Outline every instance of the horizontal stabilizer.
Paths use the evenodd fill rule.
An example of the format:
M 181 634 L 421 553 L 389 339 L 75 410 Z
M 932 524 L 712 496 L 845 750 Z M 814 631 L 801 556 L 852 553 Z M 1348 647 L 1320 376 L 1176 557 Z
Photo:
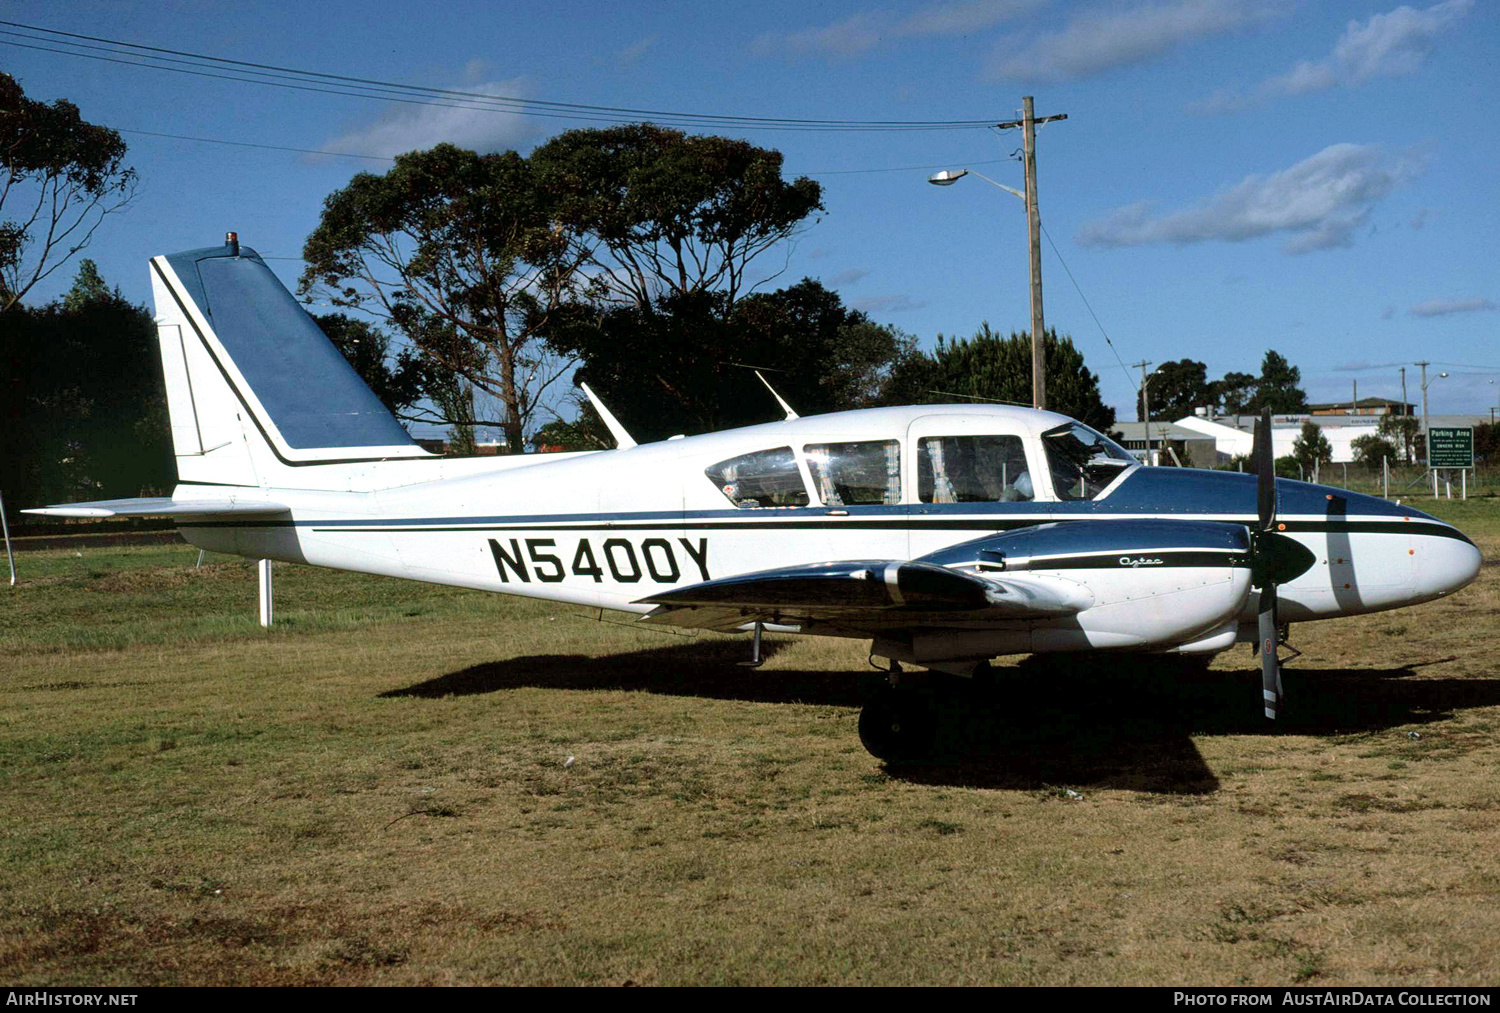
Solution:
M 242 516 L 266 516 L 288 513 L 290 509 L 282 504 L 263 501 L 209 500 L 176 500 L 159 496 L 159 498 L 133 498 L 75 503 L 23 510 L 22 513 L 60 517 L 86 518 L 127 517 L 165 517 Z

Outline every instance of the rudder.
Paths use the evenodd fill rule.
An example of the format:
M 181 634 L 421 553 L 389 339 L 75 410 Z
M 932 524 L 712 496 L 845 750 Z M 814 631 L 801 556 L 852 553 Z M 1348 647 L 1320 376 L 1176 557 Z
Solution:
M 184 483 L 249 486 L 278 485 L 277 473 L 312 465 L 426 456 L 256 253 L 231 236 L 224 246 L 154 257 L 151 262 L 157 324 L 179 480 Z M 295 484 L 316 486 L 304 472 Z

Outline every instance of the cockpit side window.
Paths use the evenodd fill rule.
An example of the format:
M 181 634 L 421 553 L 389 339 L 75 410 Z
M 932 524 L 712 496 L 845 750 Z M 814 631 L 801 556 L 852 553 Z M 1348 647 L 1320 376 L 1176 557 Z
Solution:
M 900 445 L 897 440 L 807 445 L 804 451 L 815 486 L 824 505 L 895 505 L 901 502 Z
M 1075 422 L 1059 426 L 1042 434 L 1042 440 L 1055 493 L 1060 500 L 1091 500 L 1097 497 L 1127 468 L 1136 463 L 1134 458 L 1117 444 L 1086 426 Z
M 742 455 L 705 468 L 706 475 L 734 506 L 747 509 L 773 507 L 807 506 L 810 500 L 791 447 L 781 447 Z
M 919 501 L 925 503 L 1004 502 L 1032 500 L 1034 493 L 1022 442 L 1018 436 L 976 435 L 963 436 L 924 437 L 918 440 L 917 472 Z

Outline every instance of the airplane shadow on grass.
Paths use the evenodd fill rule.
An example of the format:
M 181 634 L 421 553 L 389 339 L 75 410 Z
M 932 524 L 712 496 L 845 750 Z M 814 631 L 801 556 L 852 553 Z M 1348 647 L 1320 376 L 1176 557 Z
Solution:
M 1192 742 L 1195 735 L 1326 735 L 1368 732 L 1441 720 L 1460 710 L 1500 704 L 1500 679 L 1417 678 L 1417 666 L 1363 670 L 1288 668 L 1283 673 L 1288 712 L 1274 724 L 1260 716 L 1260 673 L 1248 657 L 1237 658 L 1246 668 L 1185 675 L 1169 660 L 1148 657 L 1051 655 L 1029 657 L 1017 665 L 997 667 L 994 683 L 986 688 L 955 680 L 923 693 L 936 723 L 938 748 L 930 763 L 887 767 L 888 774 L 914 783 L 1024 789 L 1070 786 L 1197 794 L 1217 790 L 1218 782 Z M 875 673 L 738 668 L 747 653 L 744 643 L 700 641 L 597 658 L 580 655 L 536 655 L 480 664 L 382 695 L 388 697 L 439 698 L 522 688 L 631 691 L 722 700 L 848 707 L 861 707 Z M 784 645 L 767 641 L 764 656 L 773 657 Z

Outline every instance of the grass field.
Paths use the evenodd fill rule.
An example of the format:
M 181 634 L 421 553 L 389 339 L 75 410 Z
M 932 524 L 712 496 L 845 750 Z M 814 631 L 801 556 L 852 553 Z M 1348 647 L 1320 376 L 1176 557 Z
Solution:
M 1291 718 L 1271 729 L 1259 717 L 1259 673 L 1245 646 L 1219 658 L 1208 676 L 1167 678 L 1147 665 L 1008 662 L 1006 695 L 953 701 L 942 718 L 964 755 L 937 767 L 889 769 L 863 752 L 856 733 L 864 644 L 773 639 L 765 668 L 742 669 L 746 640 L 644 632 L 517 599 L 277 564 L 277 627 L 257 628 L 252 565 L 166 546 L 30 552 L 19 559 L 23 586 L 0 594 L 0 975 L 12 984 L 714 984 L 829 983 L 1493 985 L 1500 977 L 1500 676 L 1494 671 L 1500 571 L 1488 561 L 1478 583 L 1448 599 L 1414 609 L 1294 628 L 1293 644 L 1306 652 L 1285 674 Z M 1494 558 L 1500 547 L 1500 502 L 1437 503 Z

